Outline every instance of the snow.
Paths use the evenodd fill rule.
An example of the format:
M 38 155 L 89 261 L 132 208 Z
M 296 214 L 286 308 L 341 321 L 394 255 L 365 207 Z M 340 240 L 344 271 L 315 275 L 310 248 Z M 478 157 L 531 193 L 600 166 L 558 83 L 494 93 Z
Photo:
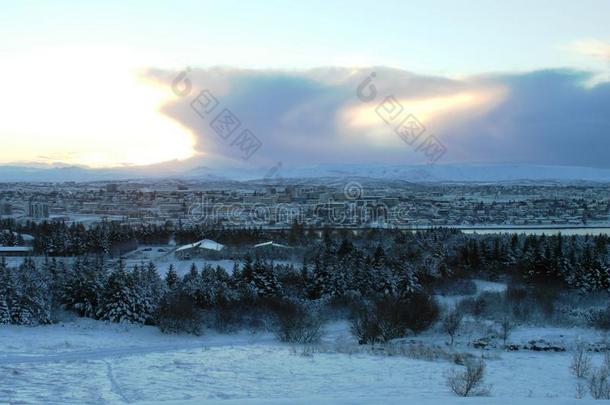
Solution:
M 0 401 L 43 403 L 158 403 L 293 404 L 297 403 L 358 404 L 393 403 L 442 404 L 504 404 L 587 403 L 589 400 L 574 400 L 576 379 L 569 373 L 570 353 L 556 353 L 487 351 L 488 382 L 492 385 L 492 398 L 457 399 L 445 386 L 446 373 L 457 366 L 446 361 L 427 361 L 398 356 L 383 356 L 356 351 L 352 354 L 330 350 L 311 351 L 306 348 L 279 343 L 269 332 L 243 332 L 227 335 L 207 331 L 205 336 L 163 335 L 154 327 L 109 323 L 86 319 L 40 327 L 0 326 Z M 553 337 L 566 342 L 575 337 L 600 338 L 585 330 L 563 330 L 556 328 L 524 328 L 514 331 L 515 340 L 525 340 L 540 336 Z M 323 347 L 354 344 L 345 321 L 327 325 Z M 445 338 L 430 332 L 416 339 L 438 344 Z M 593 364 L 600 364 L 602 355 L 596 353 Z M 474 355 L 482 352 L 470 349 Z M 464 344 L 459 350 L 467 350 Z
M 475 279 L 473 281 L 477 288 L 477 294 L 485 292 L 505 292 L 508 286 L 504 283 L 493 282 L 484 280 Z
M 291 247 L 281 244 L 271 241 L 267 241 L 269 242 L 265 242 L 257 244 L 254 245 L 254 248 L 268 247 L 279 248 L 289 248 Z
M 223 249 L 224 245 L 208 239 L 204 239 L 194 243 L 188 244 L 180 247 L 175 251 L 177 252 L 194 248 L 198 248 L 210 250 L 219 251 Z
M 484 280 L 477 279 L 473 279 L 477 289 L 476 294 L 470 297 L 475 297 L 479 295 L 484 292 L 504 292 L 507 288 L 506 284 L 497 282 L 493 282 Z M 464 295 L 455 295 L 451 296 L 441 295 L 435 295 L 435 297 L 440 304 L 449 307 L 453 307 L 457 305 L 463 299 L 469 297 Z
M 4 252 L 6 253 L 13 252 L 19 252 L 23 253 L 32 252 L 33 248 L 32 247 L 20 246 L 0 246 L 0 254 Z

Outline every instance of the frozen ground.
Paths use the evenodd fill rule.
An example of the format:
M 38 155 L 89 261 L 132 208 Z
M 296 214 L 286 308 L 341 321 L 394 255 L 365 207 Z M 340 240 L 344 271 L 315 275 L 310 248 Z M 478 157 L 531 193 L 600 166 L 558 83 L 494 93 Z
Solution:
M 573 403 L 576 380 L 569 372 L 570 353 L 506 352 L 487 352 L 488 382 L 492 384 L 492 396 L 487 398 L 459 400 L 445 387 L 445 375 L 454 365 L 446 361 L 423 361 L 399 356 L 389 357 L 362 353 L 344 354 L 328 350 L 312 353 L 299 347 L 281 344 L 269 333 L 241 333 L 225 335 L 209 332 L 203 337 L 162 335 L 155 327 L 112 324 L 85 319 L 36 328 L 13 326 L 0 327 L 0 402 L 25 403 L 173 403 L 281 404 L 306 403 L 349 404 L 400 403 L 435 404 L 472 403 L 478 404 L 547 403 Z M 598 341 L 602 337 L 585 330 L 538 329 L 515 330 L 515 341 L 525 341 L 538 337 L 569 343 L 579 336 Z M 322 346 L 329 348 L 353 344 L 345 322 L 330 324 Z M 417 339 L 443 345 L 444 337 L 431 332 Z M 594 362 L 601 363 L 601 355 L 595 355 Z M 463 344 L 458 350 L 467 350 Z

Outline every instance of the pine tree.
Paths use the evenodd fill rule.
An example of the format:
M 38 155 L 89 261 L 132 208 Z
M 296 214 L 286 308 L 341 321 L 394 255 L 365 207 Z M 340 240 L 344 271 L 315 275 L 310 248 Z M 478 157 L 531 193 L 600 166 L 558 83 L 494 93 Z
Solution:
M 178 275 L 173 264 L 170 264 L 168 271 L 166 274 L 165 280 L 167 287 L 171 290 L 172 290 L 177 287 L 179 280 L 179 279 Z
M 100 319 L 115 322 L 137 322 L 141 320 L 137 312 L 136 303 L 136 297 L 133 290 L 133 281 L 131 275 L 126 272 L 121 264 L 116 270 L 111 273 L 103 290 L 101 306 L 97 314 Z
M 311 277 L 307 286 L 308 297 L 311 299 L 318 299 L 328 294 L 331 283 L 331 279 L 330 275 L 323 262 L 319 255 L 315 259 Z
M 8 269 L 6 268 L 3 257 L 0 263 L 0 325 L 7 324 L 11 323 L 11 310 L 9 304 L 10 296 L 14 294 L 12 290 L 12 284 L 10 280 L 11 276 Z
M 282 288 L 272 265 L 257 259 L 253 267 L 251 285 L 253 286 L 255 291 L 258 296 L 281 296 Z
M 200 274 L 195 264 L 196 263 L 192 263 L 190 270 L 183 278 L 181 285 L 181 290 L 195 300 L 199 306 L 203 306 L 203 298 L 201 294 L 202 291 Z
M 77 259 L 74 263 L 72 267 L 67 269 L 63 291 L 61 293 L 61 302 L 69 309 L 77 311 L 80 316 L 91 317 L 97 317 L 102 294 L 106 280 L 106 268 L 103 262 L 100 260 L 93 262 L 86 259 L 84 260 Z M 122 269 L 122 262 L 118 264 Z
M 32 325 L 51 323 L 51 298 L 47 280 L 45 276 L 37 267 L 32 259 L 28 258 L 17 268 L 17 286 L 16 290 L 15 305 L 11 309 L 11 316 L 16 324 Z

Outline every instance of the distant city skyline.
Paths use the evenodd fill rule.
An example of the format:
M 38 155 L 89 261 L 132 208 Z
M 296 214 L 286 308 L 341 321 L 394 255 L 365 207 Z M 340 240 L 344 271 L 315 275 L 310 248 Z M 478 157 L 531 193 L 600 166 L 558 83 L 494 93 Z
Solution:
M 398 122 L 386 123 L 376 110 L 386 97 L 393 95 L 407 114 L 412 114 L 447 149 L 439 163 L 516 163 L 610 167 L 606 156 L 610 146 L 610 12 L 609 2 L 591 0 L 578 2 L 554 1 L 496 3 L 483 1 L 379 2 L 310 1 L 305 3 L 265 2 L 109 2 L 99 5 L 63 1 L 48 3 L 27 1 L 4 5 L 0 21 L 0 89 L 0 141 L 0 164 L 72 164 L 100 167 L 143 165 L 179 160 L 184 164 L 217 166 L 237 164 L 272 165 L 385 162 L 392 164 L 429 163 L 419 147 L 396 134 Z M 190 106 L 202 89 L 207 89 L 239 119 L 241 127 L 225 141 Z M 234 137 L 246 127 L 262 143 L 245 164 Z M 193 90 L 186 98 L 171 92 L 172 80 L 188 66 Z M 356 96 L 358 85 L 373 73 L 377 99 L 365 103 Z

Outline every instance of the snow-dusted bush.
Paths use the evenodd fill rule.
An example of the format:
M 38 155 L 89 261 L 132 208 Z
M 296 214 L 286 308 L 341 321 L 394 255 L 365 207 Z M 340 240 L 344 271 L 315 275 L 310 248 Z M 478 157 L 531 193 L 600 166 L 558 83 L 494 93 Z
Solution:
M 466 362 L 464 371 L 451 370 L 447 378 L 447 386 L 456 394 L 463 397 L 472 396 L 480 396 L 489 395 L 490 391 L 490 386 L 484 383 L 485 371 L 485 362 L 481 359 L 469 359 Z

